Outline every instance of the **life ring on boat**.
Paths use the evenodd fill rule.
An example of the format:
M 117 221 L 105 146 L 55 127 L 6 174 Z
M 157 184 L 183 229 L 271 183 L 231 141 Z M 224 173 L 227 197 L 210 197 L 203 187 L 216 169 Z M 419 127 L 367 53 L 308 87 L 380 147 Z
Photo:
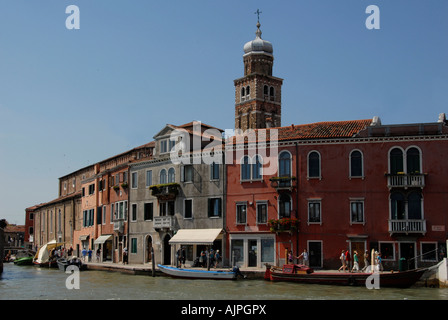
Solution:
M 352 286 L 355 285 L 355 278 L 353 276 L 349 276 L 348 279 L 348 285 Z

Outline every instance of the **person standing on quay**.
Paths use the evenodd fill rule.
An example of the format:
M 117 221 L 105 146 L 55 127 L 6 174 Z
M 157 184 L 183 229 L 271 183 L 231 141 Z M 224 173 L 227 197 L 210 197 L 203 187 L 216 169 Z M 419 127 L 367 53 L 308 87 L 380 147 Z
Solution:
M 369 251 L 367 250 L 365 250 L 364 257 L 364 266 L 362 270 L 364 273 L 364 271 L 368 271 L 369 265 L 370 265 L 369 260 Z
M 340 271 L 341 271 L 341 268 L 344 272 L 345 271 L 347 267 L 346 265 L 346 261 L 345 252 L 343 249 L 340 256 L 341 263 L 342 263 L 341 267 L 337 270 Z
M 306 249 L 304 249 L 304 251 L 296 258 L 300 259 L 301 257 L 302 261 L 302 264 L 308 266 L 309 266 L 309 257 L 308 253 Z
M 358 257 L 356 249 L 354 252 L 353 259 L 354 264 L 352 270 L 350 271 L 355 272 L 353 271 L 359 272 L 359 262 Z

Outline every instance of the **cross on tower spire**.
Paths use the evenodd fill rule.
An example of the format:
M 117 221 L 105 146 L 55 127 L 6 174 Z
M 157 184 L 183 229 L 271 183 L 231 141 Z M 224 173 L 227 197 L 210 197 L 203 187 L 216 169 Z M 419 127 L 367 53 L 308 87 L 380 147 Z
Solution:
M 259 23 L 260 12 L 261 14 L 262 12 L 262 10 L 261 12 L 258 8 L 256 12 L 253 13 L 256 14 L 257 14 L 257 22 Z

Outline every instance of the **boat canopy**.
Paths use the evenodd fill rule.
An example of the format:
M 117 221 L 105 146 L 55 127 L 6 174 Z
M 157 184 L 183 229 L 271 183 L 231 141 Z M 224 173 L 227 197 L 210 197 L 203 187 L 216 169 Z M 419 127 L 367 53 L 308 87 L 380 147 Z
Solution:
M 169 240 L 169 244 L 173 245 L 174 244 L 197 245 L 212 245 L 215 240 L 219 235 L 223 229 L 181 229 Z
M 49 258 L 49 252 L 53 249 L 60 246 L 64 245 L 64 242 L 57 242 L 56 240 L 52 240 L 41 247 L 36 253 L 35 258 L 36 262 L 41 263 L 43 263 L 48 262 Z
M 102 235 L 98 237 L 94 242 L 94 244 L 102 244 L 109 240 L 111 240 L 113 236 L 111 235 Z

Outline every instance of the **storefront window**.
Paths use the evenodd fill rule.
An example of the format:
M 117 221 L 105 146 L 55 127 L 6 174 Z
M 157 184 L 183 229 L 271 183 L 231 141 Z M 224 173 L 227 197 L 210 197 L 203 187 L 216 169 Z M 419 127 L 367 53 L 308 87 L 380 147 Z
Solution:
M 261 239 L 261 262 L 263 263 L 270 262 L 274 262 L 274 239 Z

